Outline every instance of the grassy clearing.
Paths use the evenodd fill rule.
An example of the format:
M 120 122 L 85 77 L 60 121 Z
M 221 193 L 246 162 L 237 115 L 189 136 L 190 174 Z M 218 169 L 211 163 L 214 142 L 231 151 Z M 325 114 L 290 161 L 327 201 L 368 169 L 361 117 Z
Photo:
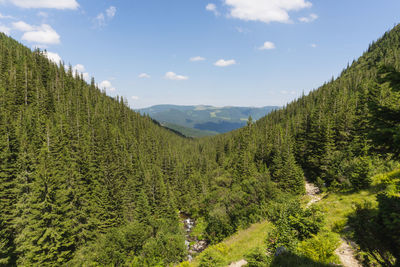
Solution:
M 331 193 L 327 194 L 323 199 L 316 204 L 323 209 L 326 216 L 325 220 L 326 222 L 325 226 L 330 230 L 336 225 L 339 224 L 346 225 L 348 215 L 352 213 L 355 203 L 362 203 L 366 201 L 372 203 L 372 205 L 377 205 L 376 198 L 377 191 L 373 189 L 368 190 L 363 190 L 358 192 L 346 193 Z
M 227 258 L 232 262 L 239 261 L 237 260 L 243 259 L 244 255 L 248 252 L 254 248 L 264 245 L 267 235 L 272 229 L 272 224 L 267 221 L 251 225 L 248 229 L 242 230 L 225 240 L 224 242 L 230 249 Z
M 377 206 L 376 195 L 385 188 L 383 185 L 386 180 L 400 179 L 400 169 L 388 173 L 375 175 L 372 179 L 372 186 L 368 189 L 355 192 L 354 191 L 333 193 L 335 192 L 324 193 L 320 194 L 321 200 L 314 204 L 321 207 L 325 215 L 325 228 L 327 231 L 338 232 L 343 236 L 348 235 L 342 231 L 347 224 L 348 217 L 354 210 L 355 203 L 359 203 L 368 202 L 372 203 L 372 207 Z M 265 246 L 265 240 L 268 234 L 273 228 L 272 222 L 265 221 L 251 225 L 248 229 L 241 230 L 232 236 L 221 242 L 228 247 L 228 252 L 225 256 L 226 260 L 224 263 L 226 266 L 233 262 L 243 259 L 244 255 L 256 247 Z M 275 258 L 270 266 L 329 266 L 314 262 L 304 257 L 293 254 Z M 304 208 L 313 197 L 306 195 L 300 200 Z M 189 265 L 192 266 L 199 266 L 198 257 Z
M 235 234 L 229 237 L 222 242 L 223 243 L 228 246 L 228 253 L 226 256 L 227 261 L 224 264 L 228 265 L 233 262 L 243 259 L 245 254 L 254 248 L 264 245 L 264 243 L 268 233 L 272 230 L 273 225 L 269 221 L 264 221 L 259 223 L 253 224 L 248 228 L 243 230 L 240 230 Z M 198 257 L 193 260 L 191 266 L 198 266 Z

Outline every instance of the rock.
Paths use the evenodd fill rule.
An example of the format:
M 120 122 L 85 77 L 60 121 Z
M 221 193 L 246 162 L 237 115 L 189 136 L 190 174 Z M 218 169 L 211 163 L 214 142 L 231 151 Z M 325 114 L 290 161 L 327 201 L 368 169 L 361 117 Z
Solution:
M 203 240 L 197 242 L 192 246 L 192 250 L 196 252 L 197 253 L 201 252 L 202 251 L 206 248 L 207 248 L 207 242 Z
M 287 250 L 284 246 L 280 246 L 282 247 L 279 247 L 276 249 L 275 256 L 278 256 L 287 251 Z

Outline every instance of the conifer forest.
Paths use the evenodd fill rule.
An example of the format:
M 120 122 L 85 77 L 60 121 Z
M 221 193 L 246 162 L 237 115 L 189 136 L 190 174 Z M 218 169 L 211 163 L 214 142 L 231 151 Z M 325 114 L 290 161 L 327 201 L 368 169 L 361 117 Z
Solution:
M 94 79 L 89 83 L 70 66 L 52 63 L 40 49 L 32 50 L 4 34 L 0 34 L 0 266 L 193 266 L 223 266 L 223 241 L 237 232 L 266 219 L 273 227 L 264 245 L 246 256 L 248 266 L 287 266 L 275 255 L 278 248 L 284 248 L 287 258 L 297 257 L 308 263 L 299 266 L 328 266 L 335 262 L 334 258 L 325 259 L 313 246 L 322 240 L 322 244 L 328 244 L 333 237 L 325 233 L 326 211 L 314 206 L 302 205 L 306 182 L 315 184 L 324 194 L 339 193 L 344 195 L 365 190 L 377 192 L 376 205 L 358 204 L 346 221 L 360 254 L 359 260 L 366 266 L 394 266 L 400 264 L 400 175 L 398 171 L 400 156 L 400 26 L 396 26 L 370 45 L 365 53 L 346 67 L 338 77 L 257 121 L 249 117 L 246 127 L 213 137 L 187 138 L 162 126 L 148 116 L 132 111 L 124 97 L 111 97 L 98 88 Z M 196 222 L 191 234 L 194 241 L 202 240 L 208 247 L 204 252 L 192 253 L 195 261 L 189 262 L 186 240 L 183 218 L 188 217 Z

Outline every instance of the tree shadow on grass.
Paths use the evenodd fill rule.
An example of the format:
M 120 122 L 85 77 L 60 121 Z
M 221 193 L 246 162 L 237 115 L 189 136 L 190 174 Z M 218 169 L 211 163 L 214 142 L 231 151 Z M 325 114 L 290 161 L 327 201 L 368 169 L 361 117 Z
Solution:
M 334 192 L 338 195 L 346 196 L 355 194 L 360 192 L 361 191 L 365 191 L 369 194 L 367 195 L 375 195 L 381 192 L 385 189 L 386 186 L 381 184 L 373 184 L 375 185 L 371 185 L 367 188 L 357 189 L 349 189 L 345 190 L 345 189 Z
M 316 262 L 311 259 L 304 256 L 300 256 L 292 253 L 290 252 L 285 252 L 278 256 L 274 257 L 273 261 L 272 261 L 270 266 L 273 267 L 292 267 L 296 266 L 297 267 L 328 267 L 337 266 L 339 265 L 333 264 L 325 264 Z

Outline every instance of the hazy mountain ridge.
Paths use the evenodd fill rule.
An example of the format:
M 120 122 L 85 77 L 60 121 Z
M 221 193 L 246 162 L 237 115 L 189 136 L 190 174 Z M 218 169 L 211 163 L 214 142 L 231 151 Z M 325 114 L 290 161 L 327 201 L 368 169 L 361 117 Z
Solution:
M 147 114 L 151 117 L 167 127 L 181 132 L 187 136 L 197 137 L 211 135 L 219 133 L 224 133 L 245 126 L 250 115 L 253 120 L 258 120 L 272 111 L 281 108 L 277 106 L 253 107 L 236 107 L 232 106 L 220 107 L 216 107 L 208 105 L 194 105 L 190 106 L 170 105 L 156 105 L 151 107 L 137 110 L 142 114 Z M 190 130 L 185 128 L 195 129 L 195 131 Z

